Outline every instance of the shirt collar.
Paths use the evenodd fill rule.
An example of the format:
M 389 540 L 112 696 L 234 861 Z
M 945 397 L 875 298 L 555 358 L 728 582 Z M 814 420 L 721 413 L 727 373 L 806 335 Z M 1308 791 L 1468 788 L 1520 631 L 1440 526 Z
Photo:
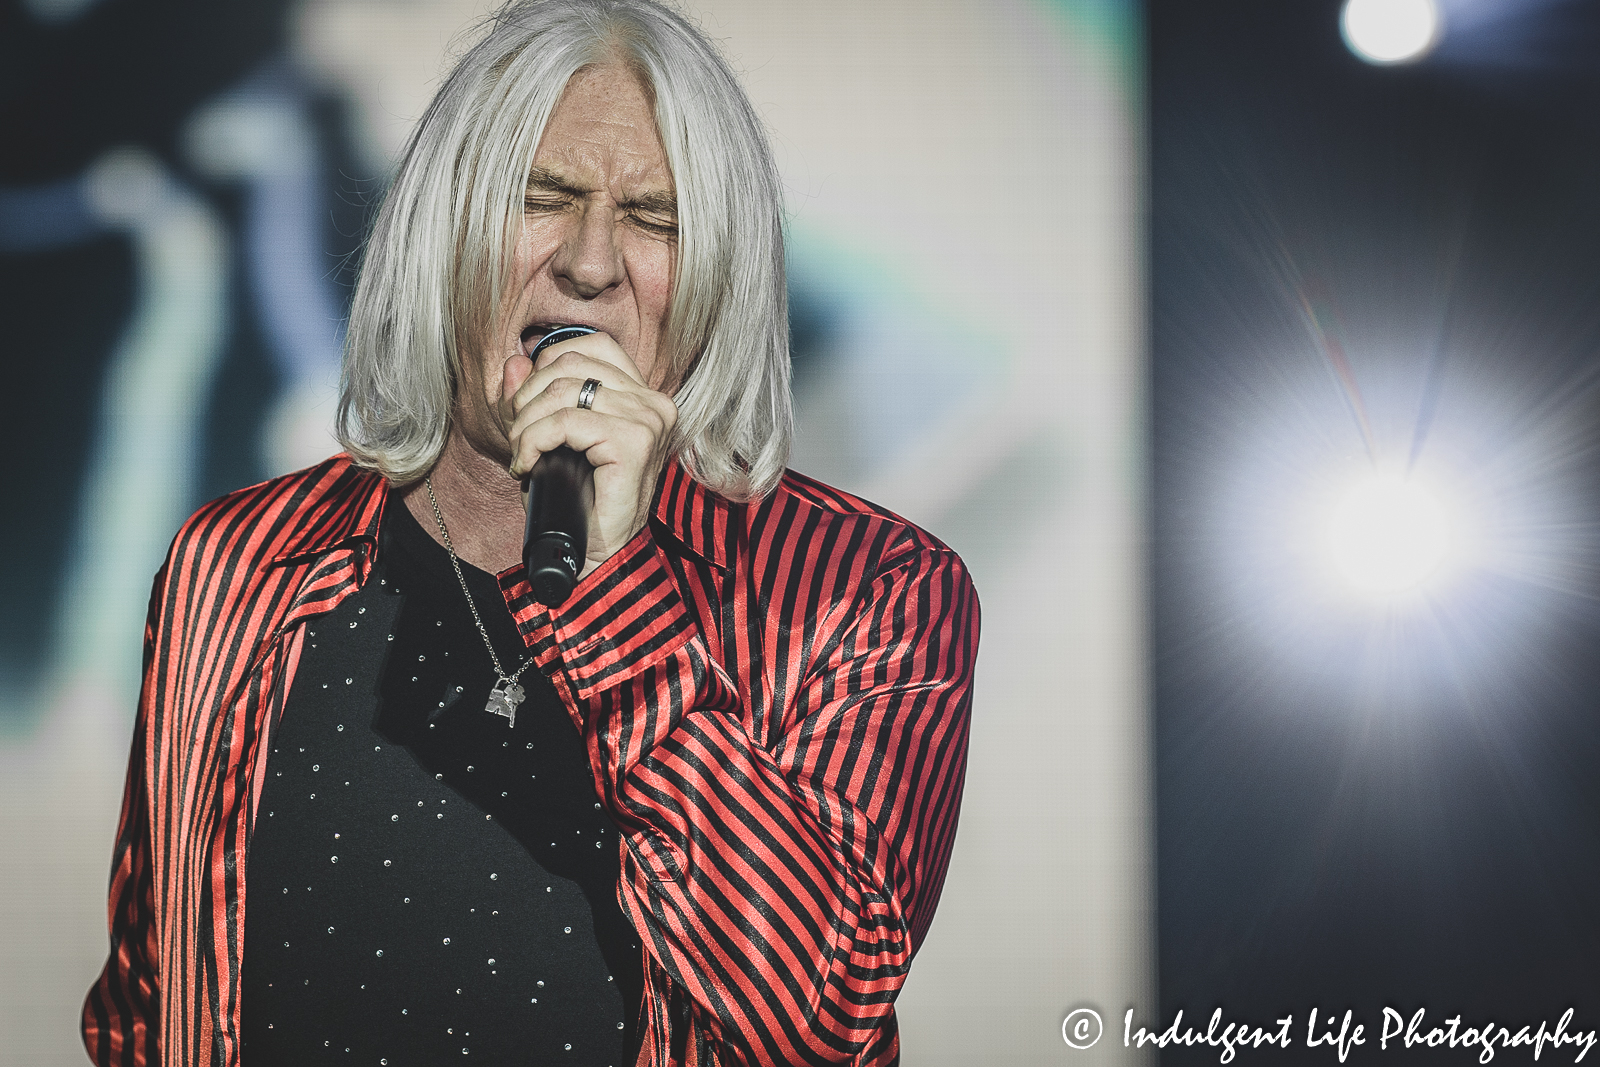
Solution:
M 732 504 L 697 482 L 677 458 L 672 458 L 668 463 L 658 484 L 655 517 L 685 548 L 719 568 L 726 568 L 728 556 L 727 538 Z
M 377 544 L 385 504 L 389 495 L 387 479 L 377 472 L 355 467 L 348 455 L 340 454 L 290 478 L 301 482 L 291 490 L 294 497 L 314 496 L 316 502 L 297 518 L 296 528 L 285 535 L 282 550 L 273 556 L 272 562 L 279 563 L 293 558 L 319 554 L 363 539 Z
M 303 473 L 300 492 L 316 493 L 322 498 L 284 542 L 284 549 L 273 557 L 273 562 L 324 552 L 362 539 L 377 543 L 384 509 L 391 491 L 387 480 L 379 473 L 355 467 L 347 455 L 341 454 Z M 696 481 L 675 457 L 668 462 L 658 483 L 654 514 L 660 525 L 686 548 L 721 569 L 727 566 L 728 550 L 727 541 L 731 504 Z

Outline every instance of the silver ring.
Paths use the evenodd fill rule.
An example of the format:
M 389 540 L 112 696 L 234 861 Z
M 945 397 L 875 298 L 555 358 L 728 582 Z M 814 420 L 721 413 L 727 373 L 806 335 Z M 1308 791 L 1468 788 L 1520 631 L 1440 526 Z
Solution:
M 597 390 L 602 383 L 596 379 L 591 378 L 586 380 L 580 391 L 576 405 L 578 409 L 591 410 Z

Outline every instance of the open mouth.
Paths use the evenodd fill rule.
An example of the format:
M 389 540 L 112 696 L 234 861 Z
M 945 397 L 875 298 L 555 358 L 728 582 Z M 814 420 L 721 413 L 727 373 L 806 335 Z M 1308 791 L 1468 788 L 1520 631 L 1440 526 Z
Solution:
M 548 323 L 534 323 L 528 325 L 521 333 L 521 347 L 524 355 L 530 354 L 537 345 L 540 340 L 554 329 L 556 325 Z
M 520 336 L 522 350 L 525 355 L 531 355 L 540 342 L 548 335 L 560 329 L 572 326 L 583 326 L 595 331 L 600 331 L 600 327 L 587 323 L 576 321 L 552 322 L 543 321 L 529 324 L 525 327 Z

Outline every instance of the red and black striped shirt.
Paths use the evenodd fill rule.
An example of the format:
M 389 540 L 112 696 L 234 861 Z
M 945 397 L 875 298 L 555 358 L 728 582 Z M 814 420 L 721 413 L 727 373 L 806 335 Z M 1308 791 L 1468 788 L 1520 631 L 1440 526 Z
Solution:
M 899 1059 L 893 1002 L 935 910 L 954 838 L 964 771 L 979 604 L 960 558 L 936 540 L 893 514 L 791 472 L 765 499 L 738 505 L 714 495 L 673 462 L 662 476 L 653 523 L 586 579 L 558 611 L 534 602 L 520 566 L 499 576 L 508 607 L 584 738 L 597 790 L 622 831 L 618 901 L 644 945 L 646 1027 L 640 1065 L 825 1064 L 888 1065 Z M 109 962 L 84 1004 L 84 1043 L 97 1064 L 237 1066 L 248 852 L 271 734 L 291 687 L 309 620 L 328 612 L 370 574 L 388 485 L 342 456 L 208 503 L 183 526 L 155 583 L 146 631 L 144 679 L 111 875 Z

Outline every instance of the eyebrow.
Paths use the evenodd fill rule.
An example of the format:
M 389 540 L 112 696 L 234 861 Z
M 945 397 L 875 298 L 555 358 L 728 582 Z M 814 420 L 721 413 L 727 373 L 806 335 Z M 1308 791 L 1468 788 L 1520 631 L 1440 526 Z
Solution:
M 678 207 L 676 198 L 673 194 L 662 192 L 654 192 L 628 198 L 622 202 L 621 206 L 628 209 L 635 209 L 655 214 L 677 216 Z
M 535 167 L 529 171 L 526 187 L 528 191 L 543 191 L 578 197 L 588 195 L 592 190 L 577 184 L 545 168 Z M 679 205 L 674 194 L 666 192 L 651 192 L 622 200 L 619 206 L 631 210 L 637 210 L 676 217 Z
M 527 181 L 527 189 L 555 192 L 576 196 L 586 195 L 590 190 L 581 187 L 547 169 L 540 167 L 535 167 L 530 170 Z

